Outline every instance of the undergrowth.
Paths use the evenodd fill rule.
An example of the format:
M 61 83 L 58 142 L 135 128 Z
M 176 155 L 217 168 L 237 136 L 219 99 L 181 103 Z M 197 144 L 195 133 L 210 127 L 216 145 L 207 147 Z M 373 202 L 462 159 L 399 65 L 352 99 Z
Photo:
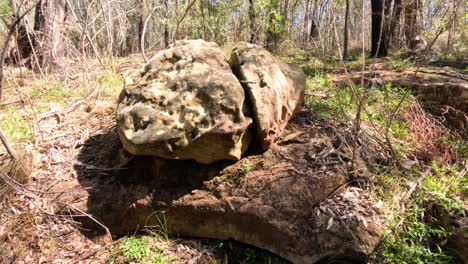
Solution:
M 130 237 L 125 237 L 119 241 L 117 249 L 113 255 L 113 259 L 110 263 L 127 263 L 132 262 L 154 264 L 168 264 L 172 262 L 176 259 L 174 256 L 167 257 L 165 256 L 162 248 L 158 246 L 157 240 L 156 242 L 153 237 L 146 236 L 140 237 L 128 236 Z
M 467 145 L 465 140 L 451 131 L 425 110 L 416 98 L 407 92 L 404 87 L 395 87 L 390 83 L 382 85 L 373 85 L 364 89 L 358 85 L 354 85 L 354 91 L 366 101 L 360 116 L 362 120 L 361 128 L 385 144 L 387 131 L 389 140 L 402 167 L 392 166 L 378 166 L 376 181 L 370 186 L 377 199 L 381 200 L 383 204 L 382 209 L 387 217 L 388 223 L 382 242 L 372 257 L 371 263 L 455 263 L 455 258 L 444 246 L 453 231 L 450 226 L 443 225 L 440 215 L 464 215 L 467 192 L 467 183 L 463 161 L 467 155 Z M 323 121 L 332 118 L 342 122 L 352 122 L 356 116 L 358 101 L 351 87 L 346 83 L 336 83 L 329 71 L 337 68 L 335 61 L 331 65 L 310 64 L 303 66 L 307 79 L 306 104 L 317 119 Z M 414 57 L 403 58 L 401 54 L 400 57 L 391 57 L 385 61 L 387 68 L 395 70 L 414 66 Z M 406 201 L 400 201 L 412 187 L 416 187 Z
M 0 113 L 0 126 L 5 132 L 7 137 L 14 141 L 22 141 L 30 139 L 34 137 L 34 133 L 32 129 L 29 121 L 29 117 L 22 111 L 16 107 L 12 106 L 9 106 L 2 109 Z
M 451 234 L 450 228 L 442 224 L 444 215 L 453 214 L 463 215 L 465 210 L 463 201 L 466 197 L 468 188 L 467 181 L 459 167 L 452 165 L 440 165 L 434 162 L 431 173 L 421 179 L 420 185 L 408 202 L 406 210 L 400 213 L 389 210 L 388 225 L 380 247 L 375 253 L 373 260 L 379 263 L 406 263 L 410 264 L 427 263 L 455 263 L 455 257 L 442 247 Z M 394 198 L 404 190 L 403 184 L 405 180 L 397 179 L 402 176 L 396 173 L 392 181 L 384 181 L 386 188 L 376 187 L 379 193 L 385 197 L 385 194 L 391 197 L 386 197 L 387 204 L 392 204 L 392 198 Z

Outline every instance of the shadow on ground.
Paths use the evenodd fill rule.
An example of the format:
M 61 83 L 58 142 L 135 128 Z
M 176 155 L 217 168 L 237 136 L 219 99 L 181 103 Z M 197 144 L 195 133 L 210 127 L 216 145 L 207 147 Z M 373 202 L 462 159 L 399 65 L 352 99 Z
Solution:
M 95 135 L 86 140 L 78 157 L 78 161 L 75 166 L 78 176 L 78 181 L 89 194 L 86 207 L 88 213 L 99 218 L 101 222 L 109 228 L 112 234 L 117 233 L 121 234 L 121 230 L 132 230 L 140 223 L 154 224 L 154 218 L 143 221 L 138 217 L 151 215 L 152 211 L 147 213 L 139 211 L 142 207 L 146 210 L 151 207 L 146 204 L 155 202 L 160 207 L 170 203 L 197 189 L 202 188 L 203 183 L 219 175 L 222 170 L 233 162 L 220 162 L 209 165 L 198 164 L 194 161 L 157 160 L 151 157 L 132 156 L 123 150 L 115 128 L 111 128 L 104 133 Z M 100 228 L 91 232 L 95 235 L 100 235 L 104 230 Z M 115 216 L 119 212 L 127 212 L 126 216 Z M 84 221 L 92 227 L 97 223 Z M 132 208 L 133 210 L 120 210 L 120 208 Z

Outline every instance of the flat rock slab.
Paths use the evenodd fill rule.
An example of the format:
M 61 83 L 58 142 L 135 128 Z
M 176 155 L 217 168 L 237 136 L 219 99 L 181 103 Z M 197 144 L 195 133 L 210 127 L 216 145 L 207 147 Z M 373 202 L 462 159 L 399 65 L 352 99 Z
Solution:
M 114 236 L 133 234 L 138 230 L 159 226 L 166 221 L 170 235 L 235 240 L 266 249 L 294 263 L 314 263 L 330 257 L 344 256 L 360 261 L 373 250 L 380 240 L 381 231 L 378 210 L 373 206 L 374 202 L 361 190 L 345 186 L 349 179 L 346 146 L 335 133 L 336 129 L 318 126 L 301 114 L 286 128 L 286 134 L 265 153 L 249 156 L 237 162 L 220 162 L 205 166 L 192 161 L 163 161 L 148 157 L 133 157 L 125 153 L 114 130 L 93 136 L 84 145 L 75 168 L 79 176 L 76 182 L 66 182 L 55 188 L 64 192 L 57 199 L 69 204 L 79 212 L 89 214 L 106 226 Z M 100 232 L 102 228 L 88 217 L 78 217 L 84 228 L 90 228 Z
M 375 80 L 382 84 L 391 83 L 395 86 L 407 87 L 417 92 L 424 100 L 441 104 L 451 106 L 468 114 L 468 77 L 467 72 L 449 68 L 423 67 L 419 68 L 410 68 L 399 70 L 376 70 L 375 72 L 365 71 L 364 74 L 367 80 Z M 350 78 L 356 83 L 361 83 L 362 72 L 352 72 Z M 346 75 L 334 75 L 334 81 L 347 81 Z

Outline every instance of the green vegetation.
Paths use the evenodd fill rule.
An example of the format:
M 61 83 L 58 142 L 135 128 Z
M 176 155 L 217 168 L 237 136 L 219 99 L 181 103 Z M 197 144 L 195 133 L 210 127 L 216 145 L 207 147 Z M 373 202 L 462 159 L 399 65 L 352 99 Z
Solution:
M 42 102 L 47 102 L 64 103 L 74 97 L 80 96 L 79 89 L 74 89 L 72 90 L 67 88 L 65 83 L 61 82 L 48 82 L 42 81 L 44 82 L 38 86 L 43 89 L 35 89 L 30 92 L 30 97 L 35 100 L 38 100 Z
M 150 234 L 148 235 L 139 237 L 131 236 L 122 238 L 119 242 L 118 247 L 112 255 L 112 259 L 119 263 L 122 261 L 125 263 L 132 262 L 158 264 L 168 264 L 175 260 L 176 256 L 165 256 L 163 249 L 159 246 L 169 242 L 169 236 L 167 226 L 167 219 L 164 211 L 157 211 L 147 218 L 148 223 L 155 220 L 156 226 L 147 227 L 146 231 Z
M 0 0 L 0 17 L 2 17 L 2 18 L 9 15 L 14 11 L 12 5 L 11 6 L 11 1 L 4 0 Z
M 129 237 L 125 237 L 119 242 L 118 246 L 118 250 L 113 255 L 114 259 L 121 257 L 125 258 L 124 263 L 133 262 L 153 264 L 168 264 L 175 260 L 175 257 L 165 257 L 162 249 L 157 246 L 157 242 L 151 238 L 147 236 L 139 237 L 135 237 L 131 236 Z
M 161 239 L 164 241 L 168 242 L 169 240 L 169 234 L 167 224 L 167 218 L 165 214 L 165 211 L 159 211 L 155 212 L 147 218 L 147 221 L 154 219 L 156 220 L 156 224 L 157 224 L 156 228 L 152 227 L 153 228 L 147 228 L 147 231 L 151 233 L 152 235 Z
M 118 96 L 118 95 L 121 91 L 123 87 L 123 80 L 122 75 L 118 73 L 117 68 L 116 70 L 114 66 L 110 71 L 104 73 L 97 81 L 98 85 L 105 91 L 106 95 L 113 96 Z
M 383 202 L 382 210 L 387 214 L 388 223 L 383 240 L 373 257 L 374 263 L 454 263 L 454 257 L 444 249 L 444 242 L 451 236 L 451 231 L 442 226 L 441 215 L 463 215 L 467 193 L 467 181 L 462 172 L 462 165 L 451 165 L 447 163 L 437 163 L 438 157 L 429 153 L 430 161 L 420 161 L 418 165 L 406 165 L 407 169 L 394 167 L 378 166 L 376 181 L 371 186 L 376 198 Z M 397 157 L 402 161 L 419 154 L 415 150 L 424 151 L 428 142 L 422 142 L 424 135 L 416 135 L 422 131 L 436 136 L 429 142 L 439 148 L 441 154 L 446 150 L 457 151 L 462 156 L 466 156 L 467 142 L 440 131 L 448 131 L 436 122 L 432 132 L 427 132 L 428 126 L 421 130 L 415 130 L 425 116 L 416 116 L 409 110 L 418 100 L 404 89 L 388 83 L 381 86 L 372 85 L 364 89 L 358 85 L 354 85 L 355 92 L 364 99 L 364 106 L 361 112 L 362 125 L 371 134 L 385 143 L 386 129 Z M 302 66 L 307 77 L 306 103 L 315 117 L 319 120 L 335 119 L 343 123 L 353 120 L 356 115 L 358 102 L 347 81 L 341 83 L 334 81 L 330 72 L 340 67 L 336 61 L 331 61 L 331 65 L 326 63 L 312 63 Z M 397 55 L 391 58 L 376 60 L 384 61 L 389 69 L 400 69 L 414 66 L 414 56 L 401 59 Z M 400 201 L 414 184 L 416 189 L 406 199 L 404 208 Z M 357 65 L 358 61 L 351 64 Z
M 464 210 L 464 205 L 461 199 L 466 199 L 468 185 L 466 180 L 460 173 L 460 167 L 446 165 L 442 166 L 433 162 L 433 167 L 434 173 L 423 178 L 413 197 L 408 203 L 408 207 L 406 211 L 402 213 L 391 214 L 389 217 L 389 225 L 384 237 L 380 248 L 374 257 L 378 262 L 391 263 L 454 263 L 454 258 L 441 248 L 442 242 L 451 235 L 450 230 L 446 230 L 441 224 L 441 215 L 450 214 L 463 214 Z M 380 192 L 384 193 L 388 196 L 401 194 L 402 188 L 397 183 L 403 183 L 401 176 L 395 175 L 397 177 L 383 182 L 387 185 L 378 184 L 376 188 L 382 188 Z M 392 204 L 392 199 L 386 199 L 388 203 Z M 385 190 L 381 187 L 385 186 Z
M 20 141 L 29 139 L 33 138 L 34 134 L 31 128 L 31 125 L 28 118 L 21 109 L 11 106 L 2 109 L 0 113 L 0 126 L 4 131 L 9 139 L 16 141 Z

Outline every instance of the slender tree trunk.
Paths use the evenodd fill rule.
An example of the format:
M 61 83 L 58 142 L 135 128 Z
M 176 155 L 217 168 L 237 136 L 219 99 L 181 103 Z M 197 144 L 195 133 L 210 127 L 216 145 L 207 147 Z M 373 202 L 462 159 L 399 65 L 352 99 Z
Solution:
M 318 35 L 318 30 L 317 25 L 315 21 L 317 20 L 318 0 L 314 0 L 313 8 L 310 15 L 310 20 L 311 22 L 309 35 L 310 39 L 311 40 L 317 37 Z
M 349 0 L 346 0 L 346 6 L 345 17 L 344 34 L 344 38 L 343 53 L 342 58 L 343 56 L 343 60 L 346 60 L 348 56 L 348 39 L 349 31 L 348 27 L 349 19 L 349 10 L 350 6 Z
M 256 28 L 255 30 L 256 16 L 254 2 L 254 0 L 249 0 L 249 9 L 250 27 L 250 43 L 256 43 L 257 39 Z
M 285 0 L 284 3 L 282 13 L 283 15 L 283 19 L 282 24 L 283 22 L 284 29 L 286 32 L 287 33 L 288 29 L 287 31 L 288 19 L 289 19 L 288 16 L 289 4 L 289 0 Z
M 203 0 L 200 0 L 200 9 L 202 17 L 202 39 L 206 40 L 206 34 L 205 15 L 204 11 Z
M 168 0 L 163 0 L 164 8 L 165 8 L 164 23 L 164 44 L 165 48 L 168 48 L 169 44 L 169 37 L 168 20 L 169 14 Z
M 145 1 L 141 1 L 140 11 L 138 19 L 138 43 L 142 43 L 143 39 L 143 33 L 144 23 L 145 17 L 144 19 L 145 14 L 144 9 L 145 11 L 144 2 Z
M 306 3 L 305 8 L 305 12 L 303 24 L 303 35 L 302 33 L 303 39 L 303 47 L 306 43 L 308 38 L 308 32 L 310 16 L 310 0 L 307 0 Z

